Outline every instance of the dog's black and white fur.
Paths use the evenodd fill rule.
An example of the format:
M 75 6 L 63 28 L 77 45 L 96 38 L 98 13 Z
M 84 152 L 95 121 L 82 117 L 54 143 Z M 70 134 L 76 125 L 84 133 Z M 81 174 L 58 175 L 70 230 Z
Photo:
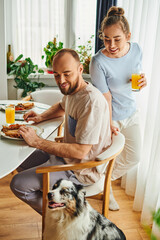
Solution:
M 118 227 L 103 216 L 91 207 L 85 198 L 85 193 L 82 186 L 74 184 L 70 181 L 64 180 L 60 180 L 53 186 L 53 190 L 48 193 L 48 206 L 46 210 L 45 223 L 44 236 L 43 234 L 44 240 L 106 240 L 125 240 L 126 238 L 122 231 Z

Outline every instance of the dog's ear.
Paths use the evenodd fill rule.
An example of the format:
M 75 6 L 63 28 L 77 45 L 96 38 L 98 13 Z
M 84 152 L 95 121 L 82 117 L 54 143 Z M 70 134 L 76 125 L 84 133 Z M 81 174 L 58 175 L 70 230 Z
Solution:
M 75 186 L 78 192 L 79 191 L 83 189 L 83 186 L 79 184 L 75 184 Z
M 83 189 L 81 189 L 80 192 L 83 193 L 84 197 L 86 195 L 86 191 Z
M 76 188 L 78 193 L 83 194 L 85 196 L 86 195 L 86 191 L 84 190 L 83 186 L 79 184 L 80 185 L 75 184 Z

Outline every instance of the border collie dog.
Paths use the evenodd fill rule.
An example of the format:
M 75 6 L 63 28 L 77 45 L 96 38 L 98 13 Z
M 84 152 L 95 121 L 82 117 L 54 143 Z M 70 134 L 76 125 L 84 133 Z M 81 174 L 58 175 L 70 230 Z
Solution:
M 53 185 L 53 190 L 48 193 L 48 206 L 46 210 L 45 221 L 45 227 L 43 237 L 44 240 L 121 240 L 125 240 L 126 238 L 122 231 L 114 224 L 91 207 L 85 198 L 85 191 L 81 185 L 77 185 L 67 180 L 59 180 Z

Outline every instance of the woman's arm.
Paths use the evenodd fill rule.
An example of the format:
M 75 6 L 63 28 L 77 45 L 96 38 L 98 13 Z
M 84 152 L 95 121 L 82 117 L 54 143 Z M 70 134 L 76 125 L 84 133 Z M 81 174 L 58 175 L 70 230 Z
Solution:
M 112 121 L 112 96 L 107 85 L 106 80 L 105 72 L 102 68 L 100 64 L 101 63 L 98 63 L 94 57 L 93 57 L 91 61 L 90 68 L 91 80 L 92 84 L 102 92 L 108 103 L 109 107 L 110 114 L 110 118 L 111 132 L 115 133 L 117 136 L 117 131 L 119 131 L 119 129 L 117 127 L 113 126 Z
M 111 132 L 115 134 L 115 135 L 119 134 L 116 132 L 120 130 L 116 127 L 114 125 L 113 127 L 112 118 L 112 96 L 109 90 L 108 92 L 103 94 L 107 101 L 109 106 L 110 118 L 110 120 Z

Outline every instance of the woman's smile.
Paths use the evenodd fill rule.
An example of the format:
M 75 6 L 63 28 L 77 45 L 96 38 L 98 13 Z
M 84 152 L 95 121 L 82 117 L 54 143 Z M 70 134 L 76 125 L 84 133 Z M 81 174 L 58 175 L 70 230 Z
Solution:
M 110 49 L 108 50 L 112 53 L 114 53 L 118 51 L 118 48 L 114 49 Z

